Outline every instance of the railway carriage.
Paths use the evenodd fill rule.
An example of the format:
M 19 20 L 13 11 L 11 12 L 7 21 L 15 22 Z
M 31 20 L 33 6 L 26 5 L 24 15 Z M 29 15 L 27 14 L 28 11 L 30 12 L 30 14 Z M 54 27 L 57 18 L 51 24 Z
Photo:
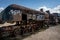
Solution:
M 11 23 L 11 22 L 13 23 L 13 22 L 16 22 L 16 25 L 15 25 L 17 28 L 14 29 L 14 27 L 10 27 L 10 28 L 13 28 L 11 30 L 13 34 L 16 34 L 16 33 L 19 34 L 20 33 L 22 36 L 24 33 L 34 32 L 36 30 L 40 28 L 42 28 L 45 27 L 45 24 L 48 18 L 49 19 L 49 17 L 48 14 L 46 14 L 45 12 L 40 12 L 41 11 L 33 10 L 33 9 L 27 8 L 23 6 L 19 6 L 20 5 L 12 4 L 12 5 L 10 5 L 0 13 L 2 14 L 2 18 L 1 19 L 2 19 L 2 22 L 8 22 Z M 19 28 L 17 26 L 19 26 Z M 19 32 L 18 32 L 19 29 Z M 10 30 L 8 29 L 8 30 Z M 46 24 L 47 25 L 47 24 Z M 8 28 L 8 27 L 7 28 Z M 13 30 L 14 29 L 14 30 Z
M 10 5 L 6 8 L 6 9 L 1 12 L 2 14 L 2 19 L 1 17 L 2 21 L 7 22 L 16 22 L 18 25 L 22 20 L 24 23 L 24 20 L 26 24 L 28 21 L 29 20 L 41 21 L 45 20 L 45 13 L 42 13 L 39 11 L 28 8 L 24 7 L 25 6 L 21 6 L 14 4 Z

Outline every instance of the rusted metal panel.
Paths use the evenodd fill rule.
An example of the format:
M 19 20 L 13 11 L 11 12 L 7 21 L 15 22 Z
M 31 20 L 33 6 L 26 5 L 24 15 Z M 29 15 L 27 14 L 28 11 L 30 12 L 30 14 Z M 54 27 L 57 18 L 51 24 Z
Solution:
M 27 14 L 27 20 L 32 19 L 32 14 Z
M 38 15 L 33 14 L 32 19 L 35 20 L 36 20 L 36 16 Z
M 21 21 L 22 19 L 22 14 L 16 14 L 14 15 L 13 16 L 13 20 L 11 21 Z
M 12 18 L 14 18 L 10 21 L 21 21 L 22 13 L 20 10 L 10 10 L 11 14 L 12 14 Z
M 49 14 L 47 13 L 45 13 L 45 20 L 48 21 L 49 21 Z
M 37 17 L 37 21 L 40 20 L 44 20 L 44 18 L 45 20 L 44 15 L 38 15 Z
M 7 6 L 10 7 L 15 10 L 20 10 L 24 12 L 25 10 L 25 13 L 31 14 L 30 13 L 34 14 L 41 13 L 41 12 L 34 9 L 32 9 L 22 6 L 14 4 Z

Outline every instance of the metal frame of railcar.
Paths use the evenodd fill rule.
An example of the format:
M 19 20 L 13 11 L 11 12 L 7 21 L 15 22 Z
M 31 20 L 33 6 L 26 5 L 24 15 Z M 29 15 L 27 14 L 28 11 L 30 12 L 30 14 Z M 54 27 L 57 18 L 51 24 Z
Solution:
M 12 22 L 15 21 L 16 22 L 16 25 L 13 26 L 13 27 L 11 26 L 6 27 L 8 32 L 9 30 L 10 34 L 13 34 L 15 35 L 20 33 L 22 36 L 24 33 L 34 32 L 35 30 L 38 30 L 39 28 L 43 27 L 45 19 L 41 20 L 39 19 L 37 20 L 37 16 L 39 16 L 40 19 L 40 15 L 45 15 L 44 13 L 42 13 L 40 11 L 33 10 L 34 9 L 26 8 L 27 7 L 20 6 L 15 4 L 13 4 L 7 7 L 5 10 L 7 10 L 8 7 L 11 7 L 11 9 L 8 10 L 12 10 L 13 9 L 13 11 L 18 10 L 21 12 L 21 14 L 20 13 L 17 13 L 16 14 L 14 13 L 12 15 L 13 16 L 13 20 L 10 20 L 10 21 L 12 21 Z M 22 15 L 24 16 L 25 14 L 26 18 L 29 18 L 25 20 L 22 20 Z M 35 15 L 35 19 L 33 20 L 33 15 Z M 30 16 L 31 18 L 28 17 L 29 15 L 32 15 Z M 16 28 L 14 26 L 16 26 L 18 28 Z M 16 20 L 16 18 L 19 18 Z M 21 15 L 19 16 L 19 14 Z M 10 30 L 8 28 L 10 28 Z M 25 21 L 27 21 L 25 22 Z M 14 14 L 14 15 L 13 15 Z M 45 17 L 45 16 L 44 16 Z M 23 17 L 24 18 L 24 17 Z M 14 19 L 15 18 L 15 19 Z M 9 21 L 9 20 L 8 20 Z M 18 27 L 17 26 L 18 26 Z M 5 29 L 6 30 L 6 29 Z M 19 31 L 19 32 L 18 32 Z

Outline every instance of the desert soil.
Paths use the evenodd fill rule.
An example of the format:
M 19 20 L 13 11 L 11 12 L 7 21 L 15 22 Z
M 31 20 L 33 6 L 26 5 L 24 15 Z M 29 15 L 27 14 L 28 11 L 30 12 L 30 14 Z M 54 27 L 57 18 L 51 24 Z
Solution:
M 55 25 L 57 26 L 52 26 L 45 30 L 41 32 L 39 32 L 30 36 L 23 39 L 24 40 L 60 40 L 60 25 Z

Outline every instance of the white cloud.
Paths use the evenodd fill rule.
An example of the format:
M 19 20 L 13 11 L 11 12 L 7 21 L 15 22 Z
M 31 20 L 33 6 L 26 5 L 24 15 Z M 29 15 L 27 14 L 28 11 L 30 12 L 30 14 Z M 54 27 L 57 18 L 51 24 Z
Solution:
M 2 7 L 0 7 L 0 12 L 3 10 L 5 9 Z
M 50 10 L 51 13 L 60 13 L 60 5 L 57 6 L 53 8 L 49 8 L 45 6 L 39 7 L 37 10 L 41 9 L 42 7 L 44 11 L 49 10 Z

